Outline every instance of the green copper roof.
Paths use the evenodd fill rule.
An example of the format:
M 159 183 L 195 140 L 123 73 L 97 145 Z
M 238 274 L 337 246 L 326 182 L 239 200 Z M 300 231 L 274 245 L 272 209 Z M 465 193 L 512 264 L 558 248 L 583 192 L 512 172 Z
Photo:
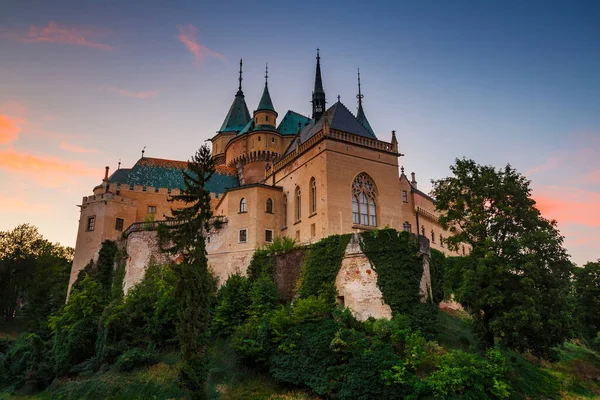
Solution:
M 120 183 L 131 185 L 137 185 L 162 188 L 179 189 L 184 188 L 183 171 L 187 169 L 187 162 L 181 161 L 169 160 L 145 157 L 139 160 L 129 172 L 127 175 L 122 174 Z M 217 170 L 208 183 L 206 188 L 212 193 L 224 193 L 227 189 L 240 186 L 234 171 L 226 168 L 217 167 Z
M 261 98 L 258 107 L 256 111 L 264 111 L 264 110 L 276 112 L 275 111 L 269 92 L 267 83 L 266 85 L 265 83 L 265 87 Z
M 236 136 L 239 136 L 244 134 L 248 132 L 253 130 L 254 125 L 254 121 L 252 118 L 243 128 L 240 132 L 238 132 Z
M 293 135 L 297 134 L 298 130 L 298 124 L 300 123 L 302 128 L 311 120 L 307 117 L 297 113 L 293 111 L 289 110 L 285 115 L 281 121 L 277 129 L 282 135 Z
M 240 90 L 236 95 L 228 113 L 219 131 L 220 132 L 239 132 L 251 119 L 243 94 Z
M 375 137 L 374 131 L 372 129 L 367 119 L 362 107 L 362 104 L 360 104 L 359 107 L 357 114 L 357 119 L 369 132 L 370 133 Z

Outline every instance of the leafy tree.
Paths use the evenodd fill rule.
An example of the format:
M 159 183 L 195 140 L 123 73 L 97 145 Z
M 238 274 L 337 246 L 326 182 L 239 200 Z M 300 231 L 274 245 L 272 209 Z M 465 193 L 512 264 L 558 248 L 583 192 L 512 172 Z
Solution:
M 576 298 L 579 322 L 584 334 L 588 338 L 594 338 L 600 331 L 600 259 L 599 261 L 586 263 L 583 268 L 574 268 L 574 274 L 575 278 L 574 282 L 575 296 Z
M 436 199 L 436 208 L 443 213 L 439 223 L 453 234 L 447 240 L 449 247 L 456 249 L 465 245 L 471 249 L 468 262 L 463 264 L 461 280 L 456 293 L 459 300 L 469 304 L 478 331 L 489 347 L 498 339 L 506 345 L 519 351 L 528 350 L 539 357 L 552 358 L 553 354 L 552 348 L 561 343 L 569 336 L 572 323 L 572 304 L 569 300 L 571 265 L 563 245 L 563 239 L 556 227 L 556 221 L 550 221 L 542 217 L 531 196 L 530 182 L 509 165 L 498 170 L 491 166 L 481 166 L 471 160 L 457 159 L 455 165 L 450 166 L 453 176 L 433 182 L 433 193 Z
M 175 295 L 178 301 L 179 319 L 177 329 L 182 357 L 180 380 L 183 387 L 191 391 L 193 398 L 201 399 L 206 398 L 207 362 L 207 342 L 210 323 L 211 305 L 214 296 L 215 282 L 208 268 L 206 252 L 205 238 L 210 229 L 219 227 L 212 218 L 212 211 L 210 205 L 210 193 L 205 187 L 215 171 L 215 165 L 208 146 L 204 145 L 197 151 L 188 164 L 188 171 L 183 172 L 185 187 L 179 195 L 172 196 L 169 201 L 177 201 L 186 205 L 180 208 L 172 208 L 173 217 L 167 218 L 174 223 L 164 233 L 171 244 L 167 249 L 170 253 L 180 255 L 181 263 L 174 268 L 177 278 Z
M 73 249 L 54 244 L 44 239 L 36 227 L 28 224 L 20 224 L 11 231 L 0 232 L 0 320 L 8 321 L 18 316 L 24 317 L 27 323 L 34 329 L 47 333 L 46 319 L 51 314 L 55 312 L 64 304 L 73 254 Z

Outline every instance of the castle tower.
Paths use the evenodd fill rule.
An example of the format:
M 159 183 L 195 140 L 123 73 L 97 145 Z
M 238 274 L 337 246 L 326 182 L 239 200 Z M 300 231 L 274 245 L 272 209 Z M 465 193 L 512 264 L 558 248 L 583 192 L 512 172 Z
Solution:
M 255 129 L 259 129 L 261 125 L 265 125 L 271 129 L 276 127 L 276 119 L 278 115 L 274 108 L 269 92 L 268 87 L 268 64 L 265 71 L 265 85 L 264 90 L 257 109 L 254 112 L 254 117 Z
M 325 111 L 326 101 L 325 93 L 323 88 L 321 75 L 320 62 L 320 56 L 319 49 L 317 49 L 317 62 L 316 69 L 315 82 L 314 89 L 312 95 L 312 117 L 315 122 L 319 119 L 324 112 Z
M 245 97 L 242 88 L 242 69 L 243 63 L 240 59 L 239 80 L 238 90 L 235 96 L 232 104 L 219 131 L 211 140 L 213 146 L 212 153 L 216 163 L 221 164 L 225 162 L 225 149 L 227 145 L 248 123 L 251 119 L 249 111 L 245 101 Z

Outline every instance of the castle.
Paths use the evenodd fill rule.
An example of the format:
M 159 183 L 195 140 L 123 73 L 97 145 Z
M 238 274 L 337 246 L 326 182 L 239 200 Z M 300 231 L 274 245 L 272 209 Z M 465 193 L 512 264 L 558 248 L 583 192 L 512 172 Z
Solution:
M 358 108 L 355 116 L 339 99 L 327 109 L 321 74 L 320 56 L 317 52 L 314 88 L 312 92 L 312 115 L 308 117 L 290 110 L 278 121 L 279 115 L 270 96 L 266 76 L 263 94 L 255 111 L 250 115 L 242 88 L 242 64 L 240 60 L 239 85 L 232 104 L 217 134 L 211 139 L 216 171 L 208 186 L 214 214 L 223 217 L 225 225 L 207 238 L 208 263 L 222 283 L 232 273 L 245 273 L 255 249 L 281 236 L 291 237 L 301 244 L 315 242 L 329 235 L 369 230 L 386 227 L 417 233 L 428 238 L 431 247 L 449 254 L 443 239 L 448 235 L 439 224 L 432 198 L 418 189 L 414 173 L 408 178 L 398 163 L 399 147 L 394 130 L 390 142 L 378 140 L 364 113 L 359 73 L 358 80 Z M 151 232 L 157 221 L 165 219 L 174 205 L 166 201 L 171 195 L 177 194 L 183 186 L 182 171 L 187 168 L 187 162 L 143 157 L 131 168 L 119 168 L 110 175 L 108 166 L 102 183 L 93 189 L 93 195 L 83 197 L 69 290 L 80 271 L 92 259 L 96 259 L 103 240 L 126 239 L 128 255 L 125 291 L 141 278 L 148 260 L 165 258 L 157 250 L 155 234 Z

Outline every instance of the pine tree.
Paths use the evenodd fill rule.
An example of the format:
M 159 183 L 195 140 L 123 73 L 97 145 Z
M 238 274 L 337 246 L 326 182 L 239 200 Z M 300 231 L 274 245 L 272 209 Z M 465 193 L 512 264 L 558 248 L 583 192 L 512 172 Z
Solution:
M 211 304 L 213 300 L 215 287 L 214 280 L 208 268 L 208 262 L 206 254 L 205 237 L 211 228 L 215 228 L 210 205 L 210 192 L 205 188 L 215 171 L 215 165 L 208 146 L 204 145 L 199 149 L 188 163 L 188 170 L 183 172 L 185 188 L 177 195 L 172 196 L 169 201 L 182 203 L 186 206 L 171 209 L 173 217 L 168 217 L 168 229 L 163 229 L 162 234 L 171 244 L 166 250 L 172 254 L 177 255 L 181 261 L 175 268 L 177 277 L 176 294 L 178 302 L 179 316 L 177 330 L 182 358 L 182 362 L 179 377 L 181 385 L 192 393 L 192 399 L 206 399 L 207 359 L 207 344 Z

